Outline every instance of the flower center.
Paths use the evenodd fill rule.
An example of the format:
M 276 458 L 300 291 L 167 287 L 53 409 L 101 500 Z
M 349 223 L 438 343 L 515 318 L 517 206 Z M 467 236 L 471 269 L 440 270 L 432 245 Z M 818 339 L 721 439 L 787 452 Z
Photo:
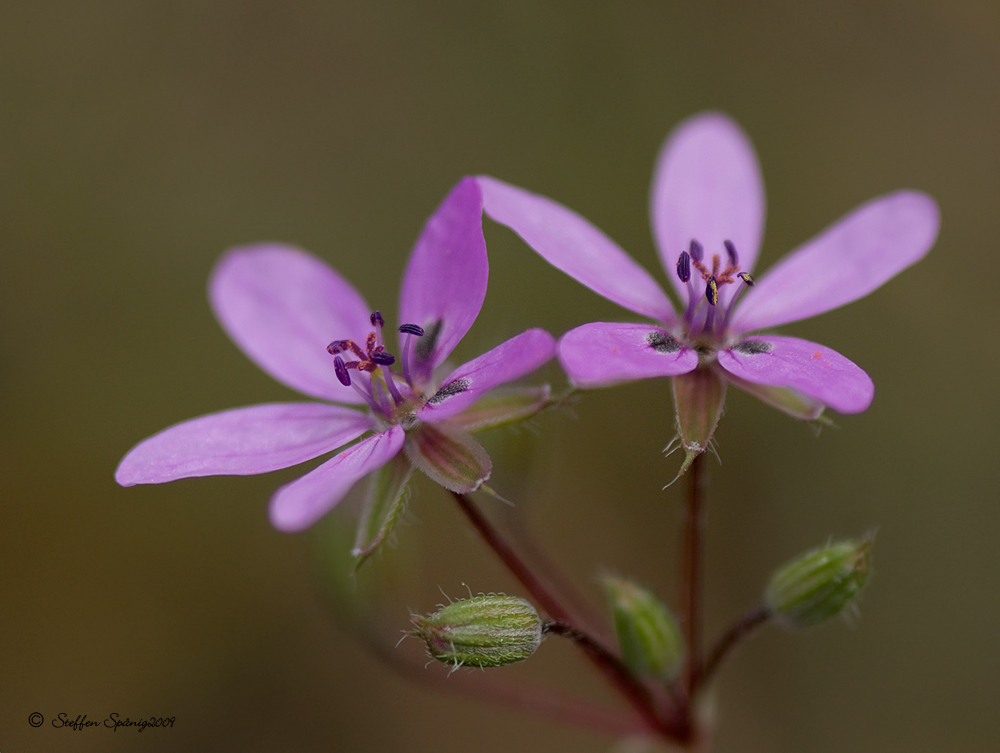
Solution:
M 396 357 L 385 349 L 382 332 L 384 320 L 379 311 L 374 311 L 370 318 L 373 329 L 367 336 L 363 348 L 352 339 L 336 340 L 327 345 L 327 351 L 334 356 L 334 371 L 339 381 L 345 386 L 351 386 L 358 392 L 375 412 L 387 419 L 394 420 L 403 413 L 408 413 L 412 406 L 414 392 L 409 375 L 409 357 L 412 337 L 421 337 L 424 333 L 423 328 L 413 324 L 402 324 L 398 331 L 405 336 L 402 375 L 394 373 L 390 367 L 396 363 Z M 405 397 L 396 383 L 400 378 L 412 397 Z M 358 378 L 352 378 L 351 371 L 358 371 Z
M 727 326 L 736 302 L 743 290 L 755 283 L 749 273 L 741 272 L 736 247 L 729 239 L 723 242 L 727 264 L 723 268 L 721 256 L 717 253 L 712 255 L 710 268 L 706 263 L 703 246 L 692 238 L 689 249 L 680 254 L 676 267 L 678 278 L 687 286 L 688 302 L 683 318 L 687 336 L 700 340 L 716 343 L 724 339 Z M 738 285 L 725 305 L 720 308 L 720 290 L 726 285 Z M 695 273 L 700 276 L 705 285 L 703 295 L 694 281 Z

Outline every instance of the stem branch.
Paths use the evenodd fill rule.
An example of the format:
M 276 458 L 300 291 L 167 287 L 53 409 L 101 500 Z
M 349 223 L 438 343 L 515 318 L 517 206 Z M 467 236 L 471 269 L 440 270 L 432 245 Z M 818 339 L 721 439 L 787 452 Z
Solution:
M 646 686 L 632 674 L 619 658 L 600 643 L 574 626 L 568 612 L 543 582 L 538 578 L 466 495 L 451 492 L 462 511 L 487 544 L 538 604 L 554 621 L 547 624 L 548 631 L 571 638 L 611 684 L 615 686 L 641 714 L 649 727 L 669 739 L 683 739 L 687 734 L 687 726 L 673 708 L 666 715 L 661 712 Z
M 697 679 L 696 689 L 702 687 L 708 683 L 721 663 L 735 646 L 739 642 L 759 627 L 769 621 L 773 615 L 764 605 L 759 605 L 746 613 L 742 618 L 732 625 L 729 629 L 719 640 L 709 655 Z

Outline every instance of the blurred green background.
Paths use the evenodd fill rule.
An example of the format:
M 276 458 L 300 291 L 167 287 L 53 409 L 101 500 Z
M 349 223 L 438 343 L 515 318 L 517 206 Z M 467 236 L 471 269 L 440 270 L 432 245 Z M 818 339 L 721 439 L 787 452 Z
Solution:
M 1000 743 L 998 618 L 997 297 L 993 291 L 1000 184 L 1000 6 L 990 0 L 911 0 L 907 2 L 303 2 L 11 2 L 0 28 L 0 460 L 2 602 L 0 657 L 0 747 L 4 752 L 180 750 L 609 751 L 614 740 L 413 685 L 363 649 L 331 607 L 318 553 L 333 546 L 357 499 L 305 536 L 278 534 L 266 522 L 267 497 L 300 469 L 259 477 L 186 480 L 158 487 L 118 488 L 111 474 L 132 444 L 172 423 L 226 407 L 298 398 L 254 367 L 218 328 L 205 297 L 207 275 L 225 248 L 262 239 L 298 243 L 333 264 L 391 319 L 404 262 L 424 221 L 460 176 L 485 172 L 553 197 L 587 216 L 659 276 L 646 209 L 653 157 L 678 121 L 703 109 L 724 109 L 741 123 L 757 146 L 768 191 L 768 222 L 759 271 L 860 203 L 898 187 L 924 189 L 939 201 L 944 224 L 931 256 L 867 299 L 782 331 L 832 346 L 868 370 L 878 387 L 872 409 L 820 434 L 735 392 L 717 435 L 722 464 L 710 461 L 707 623 L 713 634 L 755 600 L 769 572 L 802 549 L 877 527 L 876 572 L 859 620 L 796 635 L 765 629 L 726 664 L 715 691 L 716 751 L 995 751 Z M 484 436 L 497 468 L 495 485 L 588 595 L 601 568 L 634 576 L 673 599 L 680 488 L 660 492 L 679 460 L 660 455 L 673 430 L 668 383 L 653 381 L 585 395 L 571 410 L 544 414 L 527 430 Z M 385 598 L 385 630 L 398 636 L 409 614 L 467 591 L 517 591 L 440 490 L 421 477 L 397 546 L 361 577 L 360 592 L 385 579 L 397 590 Z M 488 224 L 492 283 L 482 316 L 455 356 L 468 357 L 533 324 L 560 333 L 586 320 L 622 318 L 623 312 L 546 265 L 505 229 Z M 617 702 L 570 648 L 553 639 L 526 665 L 500 670 L 506 680 L 539 683 L 610 706 Z M 58 715 L 175 716 L 173 730 L 53 730 L 48 721 Z M 392 650 L 423 663 L 413 640 Z M 46 717 L 37 730 L 26 719 L 36 710 Z M 420 670 L 441 681 L 445 668 Z

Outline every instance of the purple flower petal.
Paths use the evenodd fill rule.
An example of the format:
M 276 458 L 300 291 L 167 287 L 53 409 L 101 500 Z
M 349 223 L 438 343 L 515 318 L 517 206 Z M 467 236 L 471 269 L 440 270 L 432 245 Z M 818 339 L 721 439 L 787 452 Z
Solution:
M 416 415 L 425 422 L 437 422 L 456 415 L 472 404 L 488 390 L 521 377 L 537 369 L 555 355 L 555 339 L 546 331 L 539 329 L 530 329 L 492 349 L 486 353 L 459 367 L 444 379 L 438 391 Z
M 399 453 L 405 439 L 405 432 L 399 425 L 388 429 L 353 445 L 300 478 L 280 488 L 270 500 L 270 518 L 273 525 L 280 530 L 291 532 L 307 528 L 332 509 L 347 493 L 358 480 L 388 462 Z
M 232 249 L 224 255 L 212 273 L 209 288 L 210 299 L 217 318 L 234 342 L 256 363 L 277 380 L 305 394 L 340 402 L 357 403 L 361 400 L 355 391 L 342 385 L 335 376 L 333 359 L 325 349 L 332 340 L 349 338 L 363 342 L 370 328 L 370 309 L 351 285 L 320 260 L 301 250 L 276 244 L 266 244 Z
M 655 319 L 668 326 L 674 323 L 676 318 L 669 300 L 655 280 L 614 242 L 580 215 L 549 199 L 488 177 L 478 177 L 483 194 L 484 210 L 492 219 L 513 229 L 525 242 L 550 263 L 601 295 L 635 312 Z
M 430 380 L 432 370 L 446 358 L 469 329 L 478 315 L 486 294 L 488 275 L 487 251 L 482 231 L 482 196 L 474 178 L 466 178 L 455 187 L 428 221 L 412 253 L 403 281 L 400 296 L 400 323 L 415 324 L 423 328 L 426 333 L 415 349 L 415 379 L 423 384 Z
M 114 478 L 123 486 L 145 483 L 162 483 L 181 478 L 215 475 L 246 475 L 263 473 L 292 466 L 328 452 L 356 438 L 371 427 L 371 417 L 350 408 L 310 403 L 257 405 L 200 417 L 172 427 L 143 441 L 127 454 L 118 467 Z
M 677 127 L 666 141 L 657 159 L 653 180 L 650 211 L 654 234 L 663 265 L 682 300 L 686 300 L 687 292 L 673 272 L 679 255 L 695 239 L 701 243 L 708 258 L 718 253 L 725 263 L 724 240 L 734 242 L 743 271 L 751 271 L 758 255 L 763 232 L 765 211 L 765 192 L 757 159 L 752 144 L 737 124 L 720 113 L 705 113 L 690 118 Z M 722 291 L 723 304 L 727 301 L 731 291 Z
M 607 386 L 618 382 L 658 376 L 672 376 L 692 371 L 698 364 L 697 354 L 692 350 L 685 348 L 668 333 L 657 327 L 639 324 L 621 324 L 597 322 L 583 325 L 564 334 L 557 344 L 559 361 L 574 385 L 583 388 Z
M 748 338 L 736 346 L 718 353 L 718 363 L 730 374 L 749 382 L 791 389 L 843 413 L 856 413 L 866 410 L 873 399 L 874 385 L 869 376 L 850 360 L 829 348 L 797 338 L 771 336 Z
M 733 329 L 747 331 L 774 326 L 804 318 L 832 309 L 866 295 L 926 254 L 936 238 L 940 216 L 932 198 L 918 192 L 900 191 L 868 202 L 834 224 L 792 253 L 762 276 L 754 287 L 746 292 L 734 315 Z

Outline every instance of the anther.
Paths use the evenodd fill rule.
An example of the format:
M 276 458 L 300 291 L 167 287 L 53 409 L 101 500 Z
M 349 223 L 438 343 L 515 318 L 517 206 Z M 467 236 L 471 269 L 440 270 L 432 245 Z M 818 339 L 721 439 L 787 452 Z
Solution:
M 676 265 L 677 275 L 681 282 L 686 283 L 690 280 L 691 275 L 690 268 L 690 256 L 688 252 L 684 251 L 680 255 Z
M 395 357 L 381 349 L 375 349 L 370 356 L 371 360 L 382 366 L 387 366 L 392 365 L 395 361 Z
M 750 274 L 745 272 L 742 272 L 738 275 L 742 281 L 748 286 L 754 286 L 755 282 Z
M 380 328 L 384 326 L 384 320 L 380 312 L 377 310 L 371 314 L 370 319 L 371 325 L 374 327 L 378 327 Z
M 351 386 L 351 381 L 350 376 L 347 368 L 343 360 L 338 355 L 334 360 L 334 366 L 335 374 L 340 382 L 345 386 Z
M 713 306 L 718 305 L 719 297 L 718 285 L 715 277 L 711 276 L 707 281 L 706 290 L 706 298 L 709 304 Z
M 341 340 L 331 342 L 327 347 L 327 351 L 332 355 L 335 355 L 345 350 L 345 341 Z
M 399 326 L 399 332 L 403 334 L 408 334 L 420 337 L 424 335 L 424 329 L 418 325 L 414 324 L 403 324 Z
M 738 259 L 737 252 L 733 243 L 729 240 L 724 240 L 723 243 L 727 252 L 730 266 L 734 267 L 738 266 Z
M 697 262 L 701 262 L 703 258 L 703 246 L 696 240 L 692 239 L 690 243 L 690 255 L 692 259 Z

